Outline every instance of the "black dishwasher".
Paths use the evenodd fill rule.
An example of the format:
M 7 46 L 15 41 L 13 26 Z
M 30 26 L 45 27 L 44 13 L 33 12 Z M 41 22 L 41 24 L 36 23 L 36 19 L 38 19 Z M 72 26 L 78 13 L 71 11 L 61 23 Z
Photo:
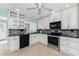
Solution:
M 27 35 L 23 34 L 21 35 L 20 36 L 20 49 L 25 47 L 28 46 L 29 46 L 29 34 L 25 34 Z

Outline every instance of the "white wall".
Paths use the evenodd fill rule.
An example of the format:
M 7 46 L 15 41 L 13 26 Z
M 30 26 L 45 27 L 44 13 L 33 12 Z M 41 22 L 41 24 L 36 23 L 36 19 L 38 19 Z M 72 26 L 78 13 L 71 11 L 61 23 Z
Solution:
M 38 29 L 49 29 L 49 23 L 50 17 L 47 17 L 38 21 Z
M 52 22 L 61 21 L 62 13 L 63 12 L 58 12 L 54 13 L 51 15 L 38 21 L 38 29 L 51 29 L 49 27 L 49 23 Z

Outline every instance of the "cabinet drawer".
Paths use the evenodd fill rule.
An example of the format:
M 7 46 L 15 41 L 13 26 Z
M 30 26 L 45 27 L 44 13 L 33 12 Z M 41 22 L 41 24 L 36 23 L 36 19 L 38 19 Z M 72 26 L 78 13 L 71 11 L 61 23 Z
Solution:
M 79 38 L 75 38 L 65 37 L 60 37 L 60 40 L 67 41 L 69 41 L 75 43 L 79 43 Z
M 79 43 L 79 38 L 68 38 L 68 40 L 74 43 Z
M 75 43 L 67 41 L 60 41 L 60 46 L 64 46 L 68 47 L 72 49 L 79 50 L 78 45 L 79 47 L 79 43 Z
M 71 49 L 67 47 L 61 46 L 60 47 L 60 51 L 63 51 L 72 55 L 79 55 L 79 51 L 77 50 Z

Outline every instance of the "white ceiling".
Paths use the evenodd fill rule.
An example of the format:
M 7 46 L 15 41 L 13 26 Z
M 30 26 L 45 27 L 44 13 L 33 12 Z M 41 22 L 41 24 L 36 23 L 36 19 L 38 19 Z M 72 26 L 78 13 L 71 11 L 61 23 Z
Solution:
M 37 18 L 40 16 L 44 16 L 50 14 L 51 12 L 44 10 L 43 9 L 41 15 L 38 15 L 37 9 L 33 10 L 31 10 L 27 11 L 26 8 L 28 8 L 37 7 L 33 4 L 35 3 L 0 3 L 0 8 L 10 8 L 11 10 L 20 9 L 19 13 L 20 11 L 20 13 L 33 16 Z M 66 4 L 70 4 L 70 6 L 72 6 L 76 4 L 74 3 L 48 3 L 44 6 L 55 10 L 61 10 L 66 8 L 66 6 L 65 8 Z

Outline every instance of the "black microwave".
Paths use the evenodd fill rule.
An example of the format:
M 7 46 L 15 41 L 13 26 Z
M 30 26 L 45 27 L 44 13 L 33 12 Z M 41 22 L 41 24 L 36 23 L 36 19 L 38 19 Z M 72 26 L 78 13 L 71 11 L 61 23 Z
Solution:
M 61 29 L 61 21 L 56 21 L 58 22 L 51 22 L 50 25 L 50 29 Z

